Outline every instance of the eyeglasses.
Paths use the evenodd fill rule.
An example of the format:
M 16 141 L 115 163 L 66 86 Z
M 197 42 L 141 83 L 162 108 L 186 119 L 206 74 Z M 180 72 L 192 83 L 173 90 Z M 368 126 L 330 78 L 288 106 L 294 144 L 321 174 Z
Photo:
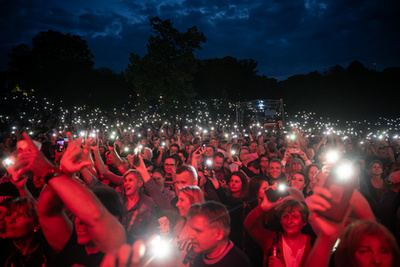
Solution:
M 174 167 L 176 165 L 174 164 L 164 164 L 164 166 Z

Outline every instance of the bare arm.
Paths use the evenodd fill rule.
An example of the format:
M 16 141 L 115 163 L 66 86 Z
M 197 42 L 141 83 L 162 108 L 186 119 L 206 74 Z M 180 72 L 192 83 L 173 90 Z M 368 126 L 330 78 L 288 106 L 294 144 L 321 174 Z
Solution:
M 72 213 L 87 225 L 89 231 L 97 247 L 104 252 L 109 252 L 120 247 L 126 241 L 125 230 L 116 218 L 108 212 L 95 195 L 87 188 L 65 175 L 61 175 L 61 176 L 51 179 L 48 184 Z
M 100 174 L 107 178 L 108 179 L 112 182 L 118 185 L 121 185 L 122 183 L 122 176 L 117 175 L 109 171 L 104 164 L 104 163 L 101 157 L 99 150 L 97 146 L 94 146 L 93 149 L 94 154 L 95 158 L 95 165 L 98 170 L 99 170 Z
M 52 186 L 45 186 L 40 195 L 38 200 L 37 211 L 41 228 L 45 237 L 47 241 L 54 250 L 58 253 L 64 248 L 70 238 L 72 234 L 73 228 L 73 223 L 71 222 L 63 211 L 64 204 L 51 187 Z

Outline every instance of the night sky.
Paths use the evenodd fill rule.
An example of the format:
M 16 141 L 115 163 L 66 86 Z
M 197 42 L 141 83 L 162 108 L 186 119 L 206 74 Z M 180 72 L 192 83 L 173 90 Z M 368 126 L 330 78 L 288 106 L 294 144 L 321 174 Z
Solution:
M 375 61 L 377 70 L 400 66 L 400 1 L 396 0 L 256 0 L 164 0 L 108 0 L 2 0 L 0 6 L 0 34 L 1 38 L 0 51 L 0 71 L 7 70 L 8 54 L 11 50 L 11 46 L 29 42 L 40 31 L 52 30 L 79 35 L 86 41 L 94 56 L 95 67 L 108 67 L 117 72 L 124 71 L 128 64 L 129 54 L 133 52 L 142 56 L 146 53 L 146 44 L 150 34 L 149 17 L 158 16 L 162 19 L 170 19 L 175 27 L 182 31 L 194 25 L 205 34 L 207 41 L 202 50 L 196 52 L 196 57 L 202 59 L 230 56 L 240 59 L 253 59 L 258 61 L 258 74 L 281 80 L 295 74 L 306 74 L 314 70 L 321 71 L 335 65 L 346 67 L 354 60 L 358 60 L 371 70 Z

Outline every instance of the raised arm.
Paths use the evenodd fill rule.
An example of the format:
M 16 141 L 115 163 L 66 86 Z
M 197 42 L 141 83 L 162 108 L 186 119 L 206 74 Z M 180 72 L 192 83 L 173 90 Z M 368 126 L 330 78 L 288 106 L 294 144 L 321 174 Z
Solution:
M 94 160 L 96 168 L 98 169 L 101 175 L 108 179 L 112 182 L 118 185 L 121 185 L 122 183 L 122 176 L 117 175 L 109 171 L 106 167 L 102 159 L 97 145 L 92 147 L 94 153 L 95 161 Z
M 43 220 L 51 217 L 62 225 L 60 237 L 54 236 L 55 241 L 51 241 L 57 251 L 65 245 L 66 236 L 70 237 L 70 224 L 66 222 L 61 210 L 62 206 L 60 201 L 56 198 L 58 197 L 74 215 L 87 225 L 90 234 L 97 248 L 104 252 L 108 252 L 121 246 L 126 240 L 125 231 L 122 226 L 114 216 L 109 213 L 92 191 L 80 183 L 68 176 L 86 166 L 92 163 L 89 161 L 82 161 L 83 156 L 83 152 L 81 148 L 81 138 L 74 142 L 69 134 L 70 143 L 64 155 L 61 160 L 61 166 L 62 174 L 57 174 L 61 169 L 56 169 L 50 164 L 46 163 L 43 156 L 40 151 L 35 151 L 36 157 L 30 157 L 31 161 L 24 165 L 36 174 L 42 175 L 46 172 L 47 187 L 49 187 L 44 195 L 40 198 L 39 213 Z M 52 226 L 47 225 L 49 232 L 58 235 L 51 231 L 57 231 L 53 226 L 59 227 L 57 223 Z M 34 145 L 27 134 L 24 138 Z
M 264 193 L 264 195 L 262 203 L 252 210 L 247 216 L 244 221 L 245 228 L 249 234 L 258 245 L 262 248 L 267 247 L 267 243 L 271 241 L 273 237 L 272 232 L 264 227 L 264 219 L 272 217 L 275 211 L 275 207 L 282 201 L 280 199 L 276 202 L 269 202 L 267 198 Z

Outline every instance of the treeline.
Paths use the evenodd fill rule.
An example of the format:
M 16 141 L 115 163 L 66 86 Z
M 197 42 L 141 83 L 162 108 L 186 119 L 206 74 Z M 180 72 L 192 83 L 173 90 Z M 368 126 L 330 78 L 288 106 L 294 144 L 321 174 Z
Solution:
M 324 116 L 341 119 L 358 119 L 400 115 L 397 109 L 397 92 L 400 87 L 400 68 L 388 68 L 381 72 L 368 69 L 356 60 L 346 67 L 334 66 L 321 73 L 316 71 L 305 75 L 294 75 L 283 81 L 257 74 L 257 62 L 252 59 L 240 60 L 230 57 L 201 60 L 195 58 L 193 52 L 201 48 L 201 44 L 206 42 L 205 36 L 194 27 L 190 28 L 185 32 L 178 32 L 169 20 L 162 20 L 156 17 L 149 20 L 154 34 L 149 38 L 147 55 L 141 56 L 131 53 L 130 62 L 124 72 L 118 74 L 105 67 L 94 69 L 93 56 L 85 41 L 79 36 L 52 31 L 41 32 L 33 38 L 31 48 L 26 44 L 15 45 L 10 53 L 9 70 L 1 74 L 2 94 L 22 93 L 27 94 L 33 93 L 55 99 L 62 99 L 64 105 L 86 105 L 108 109 L 113 108 L 128 100 L 143 103 L 142 107 L 156 103 L 164 103 L 164 108 L 177 103 L 183 107 L 195 99 L 221 99 L 234 102 L 258 99 L 272 99 L 283 98 L 286 105 L 285 110 L 288 114 L 299 111 L 313 111 Z

